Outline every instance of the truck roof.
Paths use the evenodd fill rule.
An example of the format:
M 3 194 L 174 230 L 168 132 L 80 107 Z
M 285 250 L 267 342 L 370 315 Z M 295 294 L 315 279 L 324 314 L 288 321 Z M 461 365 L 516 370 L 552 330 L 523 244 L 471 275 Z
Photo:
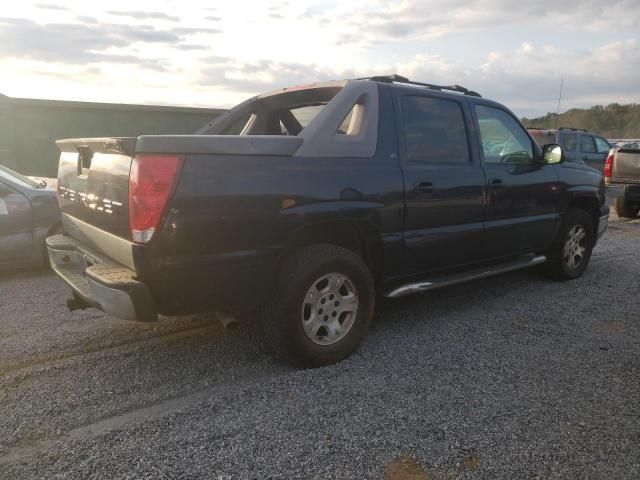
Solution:
M 482 96 L 478 93 L 456 84 L 447 86 L 427 83 L 409 80 L 408 78 L 397 74 L 389 75 L 367 77 L 356 79 L 359 80 L 366 80 L 390 84 L 400 84 L 424 87 L 433 90 L 451 92 L 462 93 L 462 94 L 476 97 L 480 97 Z
M 390 75 L 381 75 L 351 79 L 335 80 L 324 82 L 316 82 L 277 89 L 255 96 L 251 100 L 258 99 L 262 99 L 283 93 L 301 91 L 315 91 L 325 89 L 330 90 L 343 88 L 349 83 L 359 81 L 368 81 L 387 84 L 407 85 L 416 87 L 420 87 L 446 93 L 451 92 L 481 98 L 480 94 L 476 92 L 459 85 L 439 85 L 409 80 L 409 78 L 396 74 Z

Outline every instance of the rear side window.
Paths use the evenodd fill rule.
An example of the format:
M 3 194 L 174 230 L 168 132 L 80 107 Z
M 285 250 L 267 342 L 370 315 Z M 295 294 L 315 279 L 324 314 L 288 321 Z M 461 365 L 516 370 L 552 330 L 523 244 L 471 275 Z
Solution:
M 454 164 L 464 164 L 470 162 L 470 158 L 465 124 L 461 107 L 458 102 L 444 99 L 415 96 L 403 96 L 402 110 L 407 161 L 420 162 Z
M 594 142 L 593 137 L 592 137 L 588 135 L 581 135 L 580 140 L 580 151 L 586 153 L 595 153 L 596 151 L 595 145 Z
M 608 153 L 611 148 L 610 144 L 605 140 L 602 138 L 598 137 L 594 137 L 595 142 L 596 144 L 597 152 L 600 153 Z
M 295 118 L 300 124 L 304 128 L 315 118 L 326 105 L 327 104 L 321 104 L 319 105 L 312 105 L 299 107 L 291 109 L 291 112 Z
M 243 130 L 251 118 L 253 114 L 247 114 L 239 118 L 224 130 L 221 134 L 228 135 L 239 135 Z
M 560 135 L 560 144 L 566 152 L 575 152 L 577 149 L 577 135 L 574 133 L 564 133 Z

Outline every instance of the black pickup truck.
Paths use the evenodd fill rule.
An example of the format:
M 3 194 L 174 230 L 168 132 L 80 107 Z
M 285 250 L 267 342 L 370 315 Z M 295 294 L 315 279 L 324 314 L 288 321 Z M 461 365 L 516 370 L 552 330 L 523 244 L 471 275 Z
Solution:
M 294 363 L 315 366 L 337 362 L 352 353 L 367 331 L 378 295 L 392 298 L 542 263 L 559 280 L 580 277 L 587 266 L 595 243 L 608 226 L 603 176 L 587 166 L 564 162 L 564 153 L 559 145 L 538 146 L 510 110 L 458 85 L 446 87 L 415 82 L 397 75 L 305 85 L 256 96 L 225 113 L 193 135 L 60 140 L 59 188 L 64 234 L 47 239 L 51 267 L 73 288 L 69 308 L 95 307 L 125 319 L 152 321 L 160 314 L 173 316 L 211 309 L 229 315 L 248 308 L 261 318 L 268 342 L 279 355 Z

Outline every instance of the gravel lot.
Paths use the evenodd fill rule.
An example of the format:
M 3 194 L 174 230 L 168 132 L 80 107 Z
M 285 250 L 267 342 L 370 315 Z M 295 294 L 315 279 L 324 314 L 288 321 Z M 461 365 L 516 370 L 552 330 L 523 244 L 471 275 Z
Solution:
M 249 324 L 227 333 L 209 316 L 163 320 L 151 326 L 116 320 L 96 311 L 67 312 L 65 286 L 46 271 L 0 276 L 0 478 L 83 478 L 337 479 L 570 478 L 613 479 L 640 478 L 640 274 L 640 221 L 613 220 L 608 233 L 595 250 L 589 270 L 581 280 L 563 283 L 549 282 L 532 269 L 380 304 L 372 331 L 354 357 L 334 366 L 315 370 L 297 371 L 273 359 L 264 346 L 258 326 Z

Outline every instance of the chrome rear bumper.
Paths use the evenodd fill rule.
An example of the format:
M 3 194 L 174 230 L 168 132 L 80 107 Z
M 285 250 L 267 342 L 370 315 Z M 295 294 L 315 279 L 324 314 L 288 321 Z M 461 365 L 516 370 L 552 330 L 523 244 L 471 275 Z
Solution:
M 65 235 L 56 235 L 46 239 L 49 258 L 52 268 L 71 288 L 76 296 L 89 305 L 102 310 L 107 313 L 123 319 L 143 321 L 157 321 L 157 311 L 150 290 L 146 285 L 135 278 L 135 272 L 90 249 L 72 237 Z

